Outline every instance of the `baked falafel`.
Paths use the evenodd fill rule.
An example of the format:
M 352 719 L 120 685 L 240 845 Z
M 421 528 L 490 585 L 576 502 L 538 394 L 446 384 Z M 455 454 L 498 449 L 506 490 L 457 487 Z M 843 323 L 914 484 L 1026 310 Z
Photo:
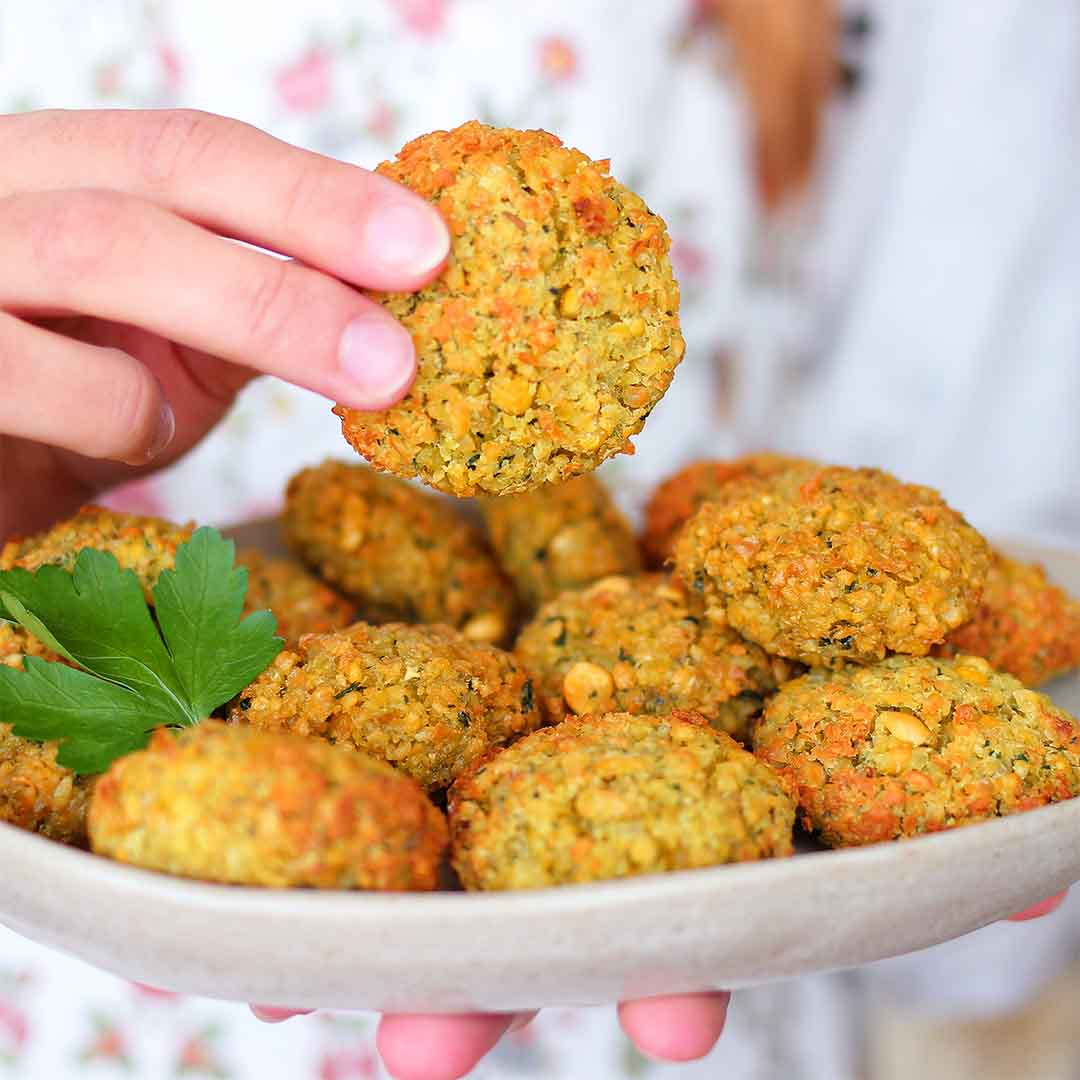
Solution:
M 454 495 L 508 494 L 590 471 L 612 455 L 633 450 L 630 442 L 667 388 L 685 349 L 678 322 L 679 292 L 668 259 L 669 240 L 664 223 L 639 197 L 610 177 L 607 161 L 593 161 L 547 132 L 492 128 L 476 121 L 416 138 L 376 170 L 434 203 L 448 223 L 453 243 L 446 268 L 436 280 L 414 294 L 373 294 L 411 332 L 418 358 L 418 376 L 404 401 L 378 413 L 336 407 L 346 440 L 376 468 L 421 481 Z
M 308 572 L 299 562 L 286 558 L 273 558 L 256 549 L 248 548 L 237 551 L 236 562 L 248 570 L 248 582 L 243 611 L 245 615 L 262 610 L 270 610 L 276 618 L 278 634 L 288 642 L 295 642 L 306 633 L 324 633 L 345 628 L 357 619 L 354 605 Z
M 624 877 L 791 854 L 795 808 L 770 770 L 726 735 L 712 729 L 696 714 L 676 712 L 666 716 L 634 716 L 624 713 L 575 718 L 534 733 L 465 773 L 450 790 L 451 859 L 466 889 L 524 889 Z
M 804 824 L 831 846 L 868 844 L 942 830 L 1071 798 L 1080 793 L 1080 723 L 1048 699 L 977 657 L 919 658 L 896 656 L 870 666 L 852 665 L 841 671 L 815 670 L 787 684 L 770 700 L 753 732 L 754 753 L 779 776 L 799 806 Z
M 768 452 L 759 452 L 728 460 L 701 460 L 692 462 L 663 481 L 654 489 L 644 509 L 644 527 L 641 540 L 643 550 L 651 567 L 662 567 L 672 559 L 676 537 L 682 527 L 705 501 L 731 503 L 747 490 L 749 485 L 766 481 L 779 473 L 794 468 L 815 468 L 817 464 L 807 459 Z
M 583 475 L 561 483 L 546 485 L 521 494 L 481 500 L 480 505 L 492 547 L 504 572 L 514 584 L 524 609 L 530 612 L 566 590 L 580 588 L 608 575 L 637 573 L 641 568 L 641 556 L 634 533 L 624 516 L 619 512 L 602 482 L 592 475 Z
M 1014 559 L 995 551 L 982 597 L 972 619 L 951 632 L 945 642 L 934 649 L 935 655 L 950 656 L 969 654 L 983 657 L 999 670 L 1013 675 L 1030 687 L 1037 687 L 1080 666 L 1080 602 L 1049 581 L 1042 566 Z
M 161 728 L 154 733 L 147 749 L 119 758 L 100 779 L 94 791 L 88 818 L 91 847 L 96 853 L 143 868 L 216 882 L 273 887 L 308 887 L 329 889 L 432 890 L 446 842 L 446 824 L 417 783 L 380 761 L 309 738 L 206 721 L 177 735 Z
M 545 606 L 522 631 L 514 648 L 520 660 L 536 677 L 539 699 L 548 721 L 557 722 L 572 714 L 619 712 L 656 715 L 685 710 L 701 713 L 714 727 L 744 741 L 748 739 L 750 721 L 760 713 L 765 698 L 794 673 L 795 664 L 770 656 L 726 625 L 706 620 L 702 601 L 679 582 L 661 574 L 643 574 L 635 577 L 611 576 L 577 592 L 566 592 Z
M 96 777 L 80 775 L 56 763 L 58 744 L 54 742 L 45 743 L 14 735 L 9 724 L 0 724 L 0 820 L 7 823 L 61 842 L 82 846 L 86 844 L 86 814 Z M 22 670 L 25 657 L 32 656 L 45 661 L 65 662 L 20 626 L 0 621 L 0 664 Z
M 446 502 L 401 480 L 379 474 L 365 466 L 328 460 L 319 466 L 302 470 L 288 484 L 283 520 L 286 539 L 292 549 L 318 576 L 357 603 L 359 617 L 373 622 L 394 621 L 442 623 L 459 628 L 471 640 L 499 643 L 510 630 L 515 602 L 513 588 L 500 571 L 477 528 L 459 516 Z
M 990 552 L 985 540 L 931 488 L 905 484 L 881 470 L 829 467 L 808 471 L 797 469 L 775 475 L 766 487 L 749 492 L 729 505 L 705 502 L 681 531 L 674 554 L 678 575 L 704 597 L 708 616 L 722 619 L 769 652 L 813 665 L 836 666 L 851 662 L 875 662 L 891 652 L 922 656 L 975 613 L 989 568 Z
M 265 730 L 290 731 L 356 749 L 396 766 L 432 791 L 447 787 L 462 770 L 490 750 L 505 745 L 541 724 L 532 678 L 513 656 L 487 644 L 472 642 L 448 627 L 358 623 L 342 632 L 304 637 L 293 649 L 283 649 L 267 670 L 230 705 L 229 721 Z
M 177 547 L 189 540 L 194 530 L 194 524 L 178 525 L 160 518 L 129 514 L 89 505 L 82 508 L 73 517 L 60 521 L 47 530 L 27 537 L 11 538 L 0 547 L 0 571 L 19 567 L 32 572 L 44 565 L 56 565 L 73 572 L 78 553 L 86 547 L 113 554 L 122 569 L 132 569 L 142 586 L 148 603 L 152 603 L 152 590 L 161 572 L 174 567 Z

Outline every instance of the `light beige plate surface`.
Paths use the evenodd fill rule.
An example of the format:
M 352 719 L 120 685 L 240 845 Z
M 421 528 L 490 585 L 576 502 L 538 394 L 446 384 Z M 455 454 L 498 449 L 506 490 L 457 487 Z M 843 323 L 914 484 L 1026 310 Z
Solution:
M 380 895 L 275 891 L 214 886 L 131 869 L 0 825 L 0 921 L 26 936 L 142 983 L 212 997 L 298 1006 L 426 1011 L 524 1008 L 555 1004 L 605 1003 L 622 997 L 746 984 L 869 962 L 942 942 L 1010 914 L 1080 880 L 1080 800 L 930 837 L 850 851 L 804 853 L 790 859 L 519 894 Z M 1039 552 L 1053 575 L 1080 594 L 1080 557 Z M 1051 686 L 1052 697 L 1074 711 L 1080 708 L 1080 677 Z

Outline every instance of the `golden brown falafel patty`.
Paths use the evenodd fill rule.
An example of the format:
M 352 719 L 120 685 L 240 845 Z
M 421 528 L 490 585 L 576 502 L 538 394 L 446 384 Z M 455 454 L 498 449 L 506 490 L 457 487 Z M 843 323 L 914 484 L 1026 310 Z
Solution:
M 97 783 L 88 819 L 93 851 L 144 868 L 217 882 L 275 887 L 398 890 L 429 890 L 435 887 L 437 870 L 446 842 L 445 820 L 414 781 L 379 761 L 314 739 L 206 722 L 177 736 L 159 728 L 148 749 L 118 759 Z
M 453 241 L 447 267 L 435 281 L 416 293 L 375 295 L 412 334 L 420 364 L 417 379 L 403 402 L 377 414 L 336 407 L 346 440 L 377 468 L 421 480 L 452 495 L 506 494 L 589 471 L 628 445 L 666 389 L 685 349 L 678 322 L 679 292 L 668 261 L 669 240 L 664 224 L 637 196 L 610 177 L 606 161 L 594 162 L 547 132 L 492 128 L 472 122 L 417 138 L 376 170 L 430 200 L 447 220 Z
M 541 721 L 530 676 L 512 656 L 492 646 L 468 641 L 459 633 L 442 626 L 371 625 L 359 623 L 345 631 L 303 638 L 294 650 L 283 650 L 268 668 L 230 707 L 229 721 L 269 730 L 286 730 L 355 748 L 391 763 L 432 790 L 446 787 L 461 771 L 492 748 L 503 746 L 538 726 Z
M 151 591 L 162 571 L 174 568 L 176 549 L 189 539 L 195 527 L 190 524 L 181 526 L 159 518 L 115 512 L 94 506 L 85 506 L 74 516 L 58 523 L 46 531 L 26 537 L 10 539 L 0 547 L 0 571 L 18 567 L 33 571 L 44 565 L 57 565 L 69 571 L 73 570 L 78 552 L 86 547 L 112 553 L 122 569 L 132 569 L 142 585 L 148 602 L 152 602 Z
M 592 475 L 577 477 L 566 482 L 544 486 L 522 494 L 481 500 L 481 508 L 494 552 L 504 572 L 513 581 L 525 610 L 531 611 L 566 590 L 580 588 L 608 575 L 635 573 L 641 569 L 641 557 L 632 528 L 614 504 L 604 485 Z
M 544 606 L 517 639 L 516 654 L 537 679 L 540 703 L 549 719 L 556 722 L 571 714 L 623 711 L 636 714 L 665 714 L 677 709 L 699 712 L 715 727 L 742 740 L 748 739 L 750 720 L 760 713 L 764 699 L 795 672 L 795 664 L 770 656 L 729 627 L 705 620 L 703 603 L 679 582 L 660 574 L 645 574 L 635 577 L 611 577 L 578 592 L 567 592 Z
M 623 713 L 577 718 L 536 732 L 466 773 L 450 790 L 450 822 L 454 865 L 466 889 L 522 889 L 600 880 L 791 854 L 795 808 L 770 770 L 723 733 L 715 732 L 696 714 L 675 712 L 667 716 L 643 717 Z
M 90 795 L 96 778 L 78 775 L 56 763 L 57 742 L 44 743 L 14 735 L 9 724 L 0 724 L 0 820 L 61 842 L 84 845 L 86 841 L 86 816 Z M 0 664 L 22 670 L 25 656 L 33 656 L 46 661 L 64 661 L 21 627 L 0 621 Z
M 785 685 L 770 701 L 752 736 L 756 754 L 776 771 L 799 804 L 805 826 L 833 846 L 866 844 L 941 830 L 1070 798 L 1080 792 L 1080 725 L 1073 717 L 1011 676 L 999 673 L 979 657 L 938 658 L 895 657 L 871 666 L 854 666 L 839 672 L 814 671 Z
M 702 460 L 693 462 L 661 482 L 652 493 L 644 511 L 645 524 L 641 539 L 642 547 L 651 566 L 662 567 L 673 558 L 675 541 L 682 527 L 705 501 L 725 503 L 733 502 L 748 490 L 748 485 L 768 480 L 779 473 L 795 468 L 820 468 L 811 460 L 768 452 L 760 452 L 729 460 Z
M 393 477 L 382 476 L 361 465 L 327 461 L 320 466 L 302 470 L 289 481 L 283 521 L 287 541 L 300 558 L 322 578 L 357 602 L 362 618 L 375 622 L 393 620 L 446 624 L 457 627 L 472 640 L 495 642 L 503 640 L 510 628 L 515 600 L 512 586 L 501 573 L 478 530 L 457 515 L 451 507 L 439 499 Z
M 1029 686 L 1036 687 L 1080 666 L 1080 602 L 1049 581 L 1042 567 L 1013 559 L 999 552 L 995 552 L 980 603 L 972 619 L 952 632 L 943 644 L 935 647 L 935 655 L 951 656 L 969 654 L 984 657 L 996 668 L 1013 675 Z
M 190 538 L 194 526 L 179 526 L 162 519 L 110 511 L 96 506 L 85 506 L 75 515 L 38 534 L 10 539 L 0 547 L 0 571 L 18 567 L 33 572 L 45 565 L 56 565 L 72 572 L 78 552 L 87 547 L 112 553 L 121 567 L 136 573 L 148 601 L 152 601 L 152 589 L 162 571 L 174 567 L 176 549 Z M 56 763 L 57 745 L 14 736 L 9 725 L 0 725 L 0 820 L 60 841 L 80 845 L 86 843 L 86 815 L 90 795 L 97 778 L 77 775 Z M 65 662 L 22 628 L 0 622 L 0 663 L 22 669 L 24 655 L 36 656 L 44 660 Z
M 980 535 L 932 489 L 903 483 L 880 470 L 827 467 L 815 471 L 793 470 L 774 477 L 766 488 L 749 493 L 730 505 L 705 502 L 683 529 L 676 546 L 676 569 L 682 580 L 705 597 L 708 615 L 721 618 L 769 652 L 815 665 L 834 666 L 849 662 L 874 662 L 890 651 L 922 656 L 975 613 L 989 566 L 989 547 Z
M 324 633 L 345 628 L 357 619 L 353 604 L 306 571 L 300 563 L 288 558 L 273 558 L 256 549 L 249 549 L 237 551 L 236 562 L 248 569 L 248 584 L 244 604 L 244 614 L 269 609 L 275 616 L 278 634 L 288 642 L 295 642 L 306 633 Z

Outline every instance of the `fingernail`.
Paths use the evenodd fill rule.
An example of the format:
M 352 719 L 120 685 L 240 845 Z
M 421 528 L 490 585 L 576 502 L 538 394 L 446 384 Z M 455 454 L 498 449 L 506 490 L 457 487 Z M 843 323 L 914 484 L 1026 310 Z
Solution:
M 411 276 L 423 276 L 438 267 L 447 257 L 450 247 L 450 235 L 444 219 L 434 207 L 419 200 L 399 200 L 380 205 L 365 222 L 363 238 L 365 249 L 373 260 L 386 272 Z
M 137 455 L 123 459 L 126 464 L 138 467 L 150 464 L 164 452 L 171 443 L 175 435 L 176 425 L 175 415 L 168 402 L 162 402 L 156 420 L 153 434 L 145 450 Z
M 176 427 L 175 415 L 171 406 L 167 401 L 163 401 L 160 407 L 154 437 L 147 451 L 147 461 L 154 461 L 170 445 L 175 435 Z
M 400 399 L 414 379 L 416 370 L 415 350 L 410 335 L 399 323 L 376 314 L 357 317 L 347 326 L 340 339 L 339 365 L 349 384 L 343 404 L 357 409 L 374 410 L 386 408 Z

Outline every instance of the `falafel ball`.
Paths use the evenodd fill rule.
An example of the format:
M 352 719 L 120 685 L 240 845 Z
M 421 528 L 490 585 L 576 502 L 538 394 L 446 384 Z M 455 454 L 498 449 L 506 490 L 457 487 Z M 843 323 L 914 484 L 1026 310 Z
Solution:
M 273 558 L 256 549 L 249 548 L 237 551 L 236 562 L 248 569 L 248 585 L 244 603 L 244 614 L 269 609 L 277 620 L 277 633 L 288 642 L 295 642 L 306 633 L 324 633 L 342 629 L 354 622 L 356 617 L 354 605 L 309 573 L 299 562 L 286 558 Z
M 466 773 L 450 790 L 451 858 L 465 889 L 528 889 L 790 855 L 795 808 L 773 773 L 729 737 L 710 728 L 699 715 L 675 711 L 667 716 L 635 716 L 625 713 L 576 718 L 536 732 Z
M 438 498 L 392 477 L 382 476 L 365 466 L 326 460 L 321 466 L 301 470 L 288 483 L 283 521 L 287 543 L 312 570 L 357 603 L 360 617 L 375 622 L 392 620 L 447 624 L 458 628 L 473 641 L 501 642 L 510 629 L 515 601 L 514 590 L 499 569 L 478 530 Z
M 177 735 L 159 728 L 147 749 L 119 758 L 101 778 L 94 791 L 88 820 L 91 845 L 94 852 L 148 869 L 216 882 L 273 887 L 308 887 L 329 889 L 432 890 L 446 842 L 446 822 L 418 785 L 383 762 L 312 739 L 206 722 Z
M 581 591 L 564 593 L 543 608 L 517 639 L 516 652 L 523 664 L 537 677 L 540 704 L 549 720 L 557 723 L 568 715 L 620 711 L 636 714 L 665 714 L 677 709 L 701 713 L 714 727 L 745 742 L 752 719 L 760 714 L 765 698 L 794 673 L 795 664 L 770 656 L 727 626 L 706 620 L 702 601 L 677 581 L 656 573 L 633 577 L 618 576 L 604 579 Z
M 941 830 L 1070 798 L 1080 793 L 1080 723 L 1043 695 L 1029 689 L 1012 676 L 996 672 L 983 658 L 965 656 L 949 659 L 894 657 L 872 666 L 851 666 L 840 672 L 817 670 L 787 684 L 770 700 L 752 736 L 757 756 L 776 771 L 798 802 L 805 826 L 833 846 L 861 845 Z
M 9 724 L 0 724 L 0 820 L 57 841 L 82 846 L 86 844 L 86 815 L 90 797 L 96 778 L 80 775 L 56 763 L 57 742 L 44 743 L 14 735 Z M 65 662 L 23 628 L 0 621 L 0 664 L 22 670 L 25 656 L 33 656 L 46 661 Z
M 547 485 L 522 494 L 482 500 L 481 508 L 493 549 L 504 572 L 512 580 L 526 610 L 532 611 L 565 590 L 579 588 L 608 575 L 637 573 L 641 568 L 641 557 L 633 530 L 614 504 L 605 486 L 595 477 L 587 474 L 559 484 Z
M 640 198 L 609 176 L 607 161 L 593 161 L 547 132 L 492 128 L 475 121 L 417 138 L 376 170 L 430 200 L 446 218 L 453 239 L 448 265 L 436 280 L 416 293 L 374 295 L 411 332 L 418 356 L 418 376 L 405 400 L 380 413 L 336 407 L 346 440 L 376 468 L 411 477 L 453 495 L 508 494 L 590 471 L 612 455 L 633 450 L 629 442 L 666 390 L 685 349 L 678 322 L 679 293 L 668 259 L 669 240 L 664 223 Z
M 891 652 L 922 656 L 975 613 L 990 564 L 989 548 L 984 539 L 931 488 L 905 484 L 881 470 L 828 467 L 808 472 L 798 468 L 775 476 L 765 488 L 754 490 L 730 505 L 705 502 L 682 530 L 676 545 L 676 569 L 682 580 L 705 597 L 708 615 L 722 619 L 770 653 L 821 666 L 874 662 Z
M 46 531 L 29 536 L 10 539 L 0 547 L 0 571 L 19 567 L 31 571 L 49 563 L 73 572 L 78 552 L 86 547 L 112 553 L 122 569 L 131 569 L 139 579 L 148 602 L 152 602 L 151 591 L 162 571 L 174 568 L 177 547 L 189 540 L 194 529 L 192 524 L 181 526 L 160 518 L 122 513 L 91 505 L 81 508 L 77 514 L 56 524 Z
M 459 633 L 445 626 L 370 625 L 359 623 L 342 632 L 305 637 L 291 650 L 282 651 L 266 671 L 231 705 L 228 720 L 266 730 L 285 730 L 350 747 L 391 763 L 431 790 L 446 788 L 461 771 L 492 748 L 501 747 L 538 726 L 541 721 L 530 676 L 513 656 L 492 646 L 468 641 Z
M 972 619 L 952 632 L 943 644 L 934 648 L 935 655 L 971 654 L 983 657 L 999 670 L 1012 674 L 1030 687 L 1037 687 L 1080 666 L 1080 602 L 1049 581 L 1042 566 L 1017 560 L 995 551 L 980 603 Z
M 793 468 L 815 468 L 817 464 L 806 459 L 769 452 L 760 452 L 729 460 L 702 460 L 693 462 L 660 483 L 652 493 L 644 510 L 645 522 L 641 540 L 643 549 L 650 566 L 662 567 L 672 559 L 676 539 L 682 527 L 705 501 L 729 504 L 747 491 L 749 485 L 766 481 L 777 474 Z

